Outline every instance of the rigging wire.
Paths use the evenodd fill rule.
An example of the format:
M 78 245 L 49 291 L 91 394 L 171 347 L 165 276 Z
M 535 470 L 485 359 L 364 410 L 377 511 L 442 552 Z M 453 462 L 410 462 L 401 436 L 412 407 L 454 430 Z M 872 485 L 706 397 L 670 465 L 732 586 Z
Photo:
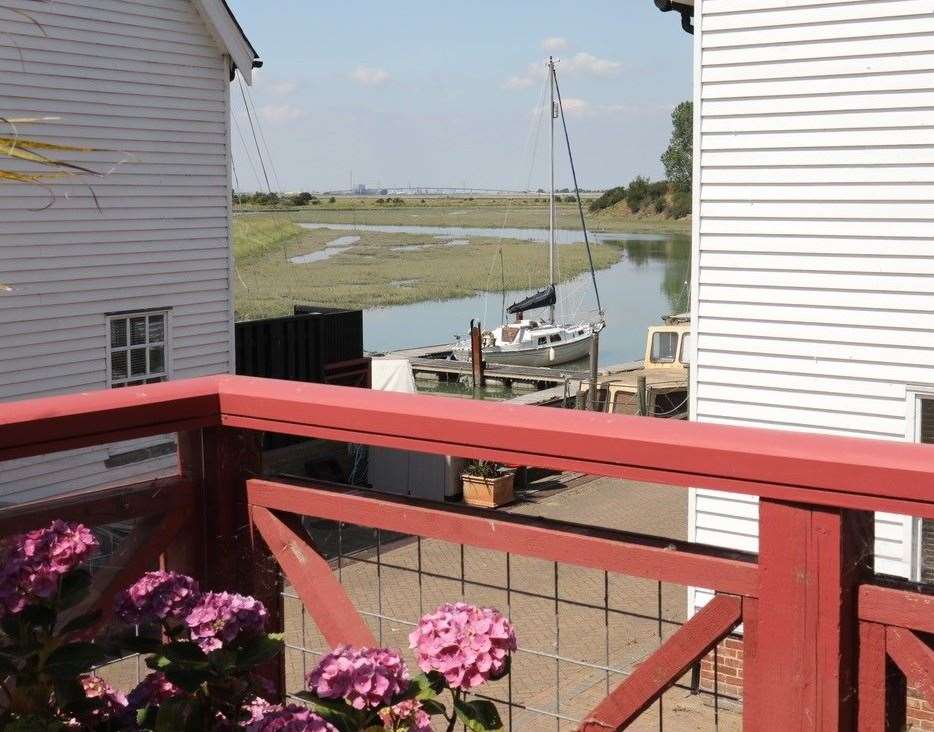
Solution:
M 271 194 L 273 192 L 272 189 L 264 160 L 260 149 L 255 126 L 246 99 L 242 77 L 238 77 L 240 84 L 240 89 L 243 100 L 245 110 L 249 123 L 260 164 L 266 184 L 267 192 Z
M 278 174 L 277 166 L 274 160 L 267 143 L 259 115 L 257 112 L 254 98 L 250 89 L 244 83 L 241 76 L 240 81 L 241 91 L 246 91 L 246 96 L 253 111 L 260 140 L 266 155 L 277 189 L 281 193 L 285 193 L 284 189 L 281 184 Z
M 251 156 L 240 126 L 235 116 L 231 116 L 235 130 L 239 138 L 246 158 L 253 173 L 253 174 L 258 186 L 260 183 L 260 178 L 257 169 Z
M 597 283 L 592 254 L 589 241 L 576 173 L 563 107 L 560 90 L 556 74 L 554 78 L 563 130 L 566 142 L 579 213 L 591 272 L 591 276 L 598 310 L 602 319 L 604 315 Z

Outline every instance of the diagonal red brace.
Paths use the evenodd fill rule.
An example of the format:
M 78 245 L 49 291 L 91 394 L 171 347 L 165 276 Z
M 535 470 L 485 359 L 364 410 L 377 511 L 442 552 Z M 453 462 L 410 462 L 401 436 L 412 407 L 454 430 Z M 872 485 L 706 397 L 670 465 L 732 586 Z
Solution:
M 926 644 L 912 631 L 897 627 L 889 626 L 886 630 L 886 651 L 891 658 L 904 674 L 909 685 L 916 688 L 921 692 L 928 704 L 934 705 L 934 651 Z
M 742 599 L 727 595 L 718 595 L 667 640 L 588 715 L 580 727 L 581 732 L 602 732 L 624 729 L 630 724 L 684 674 L 688 668 L 702 658 L 740 623 L 742 618 Z
M 343 587 L 335 577 L 328 563 L 310 544 L 305 538 L 296 533 L 269 510 L 253 504 L 250 508 L 253 525 L 257 528 L 294 589 L 331 647 L 343 644 L 372 647 L 377 644 L 376 639 L 348 597 Z

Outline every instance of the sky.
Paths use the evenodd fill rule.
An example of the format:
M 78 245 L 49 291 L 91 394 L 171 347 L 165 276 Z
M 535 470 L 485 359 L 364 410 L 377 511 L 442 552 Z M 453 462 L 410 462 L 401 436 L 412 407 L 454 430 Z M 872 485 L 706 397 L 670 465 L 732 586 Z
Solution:
M 542 104 L 547 56 L 554 56 L 581 188 L 605 188 L 626 183 L 638 174 L 657 179 L 664 174 L 659 159 L 671 134 L 670 113 L 676 104 L 691 97 L 692 40 L 681 30 L 677 13 L 661 14 L 650 0 L 473 0 L 469 2 L 406 0 L 386 1 L 230 0 L 231 7 L 265 63 L 248 92 L 256 110 L 261 149 L 268 147 L 270 187 L 280 191 L 349 189 L 351 183 L 377 187 L 402 186 L 525 189 L 547 188 L 547 115 Z M 239 190 L 266 189 L 239 87 L 232 86 L 234 162 Z M 566 151 L 558 146 L 557 187 L 571 186 Z

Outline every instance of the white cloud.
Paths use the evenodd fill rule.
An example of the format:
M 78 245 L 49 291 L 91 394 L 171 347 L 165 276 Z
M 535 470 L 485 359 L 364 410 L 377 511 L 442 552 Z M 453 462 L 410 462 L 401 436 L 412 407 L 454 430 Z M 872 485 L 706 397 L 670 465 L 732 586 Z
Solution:
M 614 76 L 623 68 L 623 64 L 618 61 L 600 58 L 588 52 L 579 52 L 566 59 L 558 59 L 556 64 L 559 75 L 563 72 L 584 74 L 592 76 L 606 78 Z M 545 64 L 541 62 L 534 62 L 529 64 L 523 73 L 507 77 L 501 86 L 505 89 L 518 90 L 526 89 L 535 85 L 545 78 Z M 547 39 L 547 41 L 563 41 L 565 39 Z
M 268 88 L 269 92 L 277 96 L 292 96 L 298 89 L 298 83 L 293 80 L 278 80 L 270 84 Z
M 578 98 L 567 98 L 562 100 L 562 102 L 565 114 L 570 117 L 582 117 L 591 116 L 598 111 L 588 101 Z
M 351 73 L 351 78 L 359 84 L 367 86 L 380 86 L 388 82 L 391 78 L 390 74 L 384 69 L 364 66 L 360 65 Z
M 558 68 L 569 72 L 579 72 L 604 77 L 612 76 L 618 73 L 623 67 L 620 62 L 607 59 L 603 59 L 586 52 L 580 52 L 563 61 Z
M 305 116 L 305 110 L 299 107 L 287 103 L 278 105 L 265 105 L 259 108 L 259 115 L 268 122 L 275 124 L 281 124 L 295 121 Z
M 567 49 L 569 45 L 567 39 L 560 37 L 548 37 L 542 43 L 542 48 L 546 51 L 552 52 L 561 51 Z

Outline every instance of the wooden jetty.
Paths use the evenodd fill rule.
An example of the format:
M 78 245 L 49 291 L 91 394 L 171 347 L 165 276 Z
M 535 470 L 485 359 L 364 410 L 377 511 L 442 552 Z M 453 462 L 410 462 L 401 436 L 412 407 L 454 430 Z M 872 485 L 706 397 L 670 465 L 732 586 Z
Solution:
M 484 371 L 486 379 L 500 382 L 507 386 L 517 383 L 531 384 L 539 390 L 564 383 L 569 380 L 575 381 L 588 378 L 587 372 L 577 370 L 564 371 L 548 367 L 538 367 L 496 364 L 486 364 Z M 414 376 L 431 375 L 443 380 L 455 380 L 472 374 L 472 363 L 443 358 L 409 357 Z

